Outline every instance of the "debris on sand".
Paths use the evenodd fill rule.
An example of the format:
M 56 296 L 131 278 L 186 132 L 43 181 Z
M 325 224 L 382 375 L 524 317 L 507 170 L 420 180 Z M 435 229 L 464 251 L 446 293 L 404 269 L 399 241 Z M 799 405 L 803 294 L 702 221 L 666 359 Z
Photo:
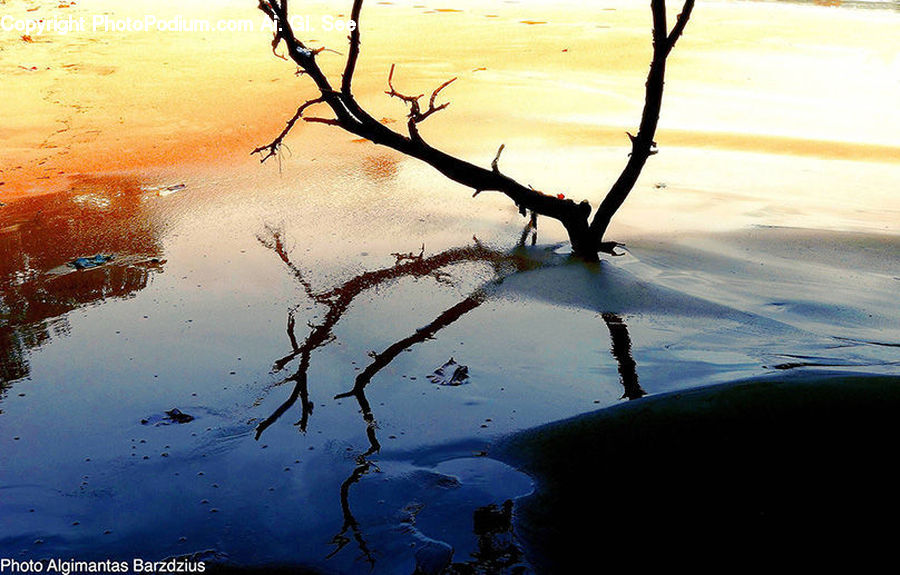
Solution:
M 469 382 L 468 373 L 468 367 L 464 365 L 459 364 L 451 357 L 447 362 L 435 370 L 432 374 L 426 377 L 434 384 L 449 386 L 456 386 L 465 384 Z
M 114 259 L 112 255 L 98 254 L 92 257 L 79 257 L 67 263 L 68 266 L 78 270 L 88 269 L 100 266 Z
M 186 184 L 180 183 L 182 184 L 177 184 L 169 186 L 163 188 L 158 191 L 158 195 L 162 197 L 185 189 L 187 187 Z
M 141 191 L 152 193 L 160 197 L 164 197 L 182 190 L 186 189 L 187 185 L 183 183 L 166 186 L 152 186 L 154 185 L 141 186 Z
M 185 413 L 177 408 L 173 408 L 172 410 L 166 411 L 164 416 L 160 415 L 155 415 L 141 420 L 142 425 L 146 425 L 161 426 L 173 424 L 183 424 L 188 423 L 194 420 L 194 416 Z

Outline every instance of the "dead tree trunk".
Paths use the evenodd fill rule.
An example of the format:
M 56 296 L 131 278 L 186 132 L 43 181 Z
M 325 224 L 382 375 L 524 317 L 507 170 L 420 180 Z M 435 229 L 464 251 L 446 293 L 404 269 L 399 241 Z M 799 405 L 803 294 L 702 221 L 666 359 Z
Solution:
M 625 168 L 591 219 L 592 207 L 587 200 L 578 203 L 560 196 L 546 194 L 518 182 L 502 173 L 499 168 L 501 145 L 489 169 L 452 156 L 427 144 L 419 132 L 418 125 L 434 114 L 446 108 L 450 103 L 435 104 L 440 92 L 456 79 L 447 81 L 432 92 L 423 111 L 422 100 L 426 95 L 410 96 L 397 91 L 393 84 L 394 66 L 388 77 L 388 95 L 402 100 L 408 105 L 407 134 L 396 132 L 376 120 L 359 105 L 352 92 L 352 82 L 360 51 L 360 22 L 363 0 L 354 0 L 350 18 L 357 24 L 350 36 L 350 47 L 339 90 L 335 89 L 318 65 L 316 58 L 324 49 L 311 49 L 295 36 L 289 22 L 288 0 L 259 0 L 259 7 L 275 24 L 276 30 L 272 45 L 273 51 L 284 43 L 288 56 L 316 85 L 320 95 L 302 104 L 279 136 L 269 144 L 256 149 L 263 161 L 277 154 L 285 138 L 298 120 L 337 126 L 351 133 L 425 162 L 450 179 L 474 190 L 474 195 L 487 191 L 499 191 L 512 199 L 524 216 L 529 212 L 558 220 L 566 228 L 575 255 L 590 261 L 597 261 L 599 252 L 612 253 L 616 243 L 603 241 L 609 223 L 633 188 L 649 156 L 656 153 L 655 134 L 661 108 L 666 59 L 686 26 L 695 0 L 686 0 L 671 33 L 668 29 L 665 0 L 650 0 L 653 19 L 653 56 L 646 86 L 645 104 L 637 136 L 630 135 L 632 150 Z M 319 104 L 328 105 L 335 118 L 309 117 L 303 115 L 309 108 Z

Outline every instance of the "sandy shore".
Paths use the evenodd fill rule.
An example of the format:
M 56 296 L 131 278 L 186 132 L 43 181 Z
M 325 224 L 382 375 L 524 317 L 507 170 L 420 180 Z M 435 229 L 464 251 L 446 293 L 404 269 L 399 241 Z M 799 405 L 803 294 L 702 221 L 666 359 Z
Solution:
M 290 66 L 267 51 L 268 35 L 252 2 L 225 2 L 207 10 L 171 2 L 133 2 L 128 5 L 101 0 L 51 6 L 25 0 L 6 1 L 3 13 L 16 19 L 87 18 L 87 30 L 29 36 L 6 31 L 0 37 L 4 80 L 1 199 L 62 189 L 73 175 L 210 162 L 224 167 L 244 163 L 249 150 L 273 137 L 309 91 Z M 533 1 L 516 5 L 464 3 L 450 12 L 408 2 L 374 3 L 364 14 L 366 43 L 357 84 L 361 99 L 380 117 L 400 119 L 403 108 L 383 95 L 386 71 L 393 62 L 399 66 L 398 81 L 421 90 L 455 75 L 461 79 L 448 94 L 454 109 L 433 119 L 425 132 L 434 143 L 487 162 L 501 142 L 507 143 L 507 169 L 540 187 L 594 199 L 621 165 L 625 137 L 639 119 L 643 78 L 649 55 L 648 14 L 641 2 L 623 2 L 607 7 Z M 678 161 L 692 170 L 740 181 L 740 159 L 705 159 L 703 151 L 724 150 L 847 161 L 861 175 L 846 184 L 896 177 L 898 152 L 896 57 L 892 42 L 898 16 L 893 12 L 790 5 L 704 2 L 673 59 L 659 140 L 663 149 L 685 148 L 701 151 L 696 159 Z M 255 32 L 107 32 L 91 28 L 92 17 L 137 18 L 147 15 L 252 22 Z M 350 141 L 309 127 L 290 140 L 298 156 L 310 155 L 313 141 Z M 309 34 L 315 43 L 342 50 L 343 34 L 321 30 Z M 304 14 L 313 20 L 342 14 L 323 2 L 304 4 Z M 325 68 L 337 73 L 342 58 L 322 56 Z M 802 187 L 821 187 L 816 180 L 792 184 L 790 198 Z M 552 158 L 539 159 L 547 145 L 560 151 Z M 786 182 L 777 163 L 770 180 Z M 418 47 L 424 34 L 433 38 L 425 52 Z M 896 204 L 891 204 L 885 218 L 895 217 Z M 828 175 L 833 188 L 844 184 Z M 652 172 L 646 184 L 657 183 Z

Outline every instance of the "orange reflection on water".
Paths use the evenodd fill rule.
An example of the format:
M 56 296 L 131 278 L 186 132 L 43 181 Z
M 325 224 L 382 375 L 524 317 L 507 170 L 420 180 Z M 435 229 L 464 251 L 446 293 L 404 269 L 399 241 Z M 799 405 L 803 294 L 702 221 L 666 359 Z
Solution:
M 0 383 L 28 377 L 28 350 L 40 346 L 51 338 L 69 332 L 65 314 L 77 308 L 110 299 L 128 297 L 147 286 L 152 273 L 162 269 L 160 233 L 144 202 L 146 194 L 134 179 L 122 177 L 79 178 L 68 192 L 24 199 L 0 210 Z M 66 264 L 79 257 L 90 257 L 98 254 L 112 255 L 112 262 L 91 269 L 77 270 Z

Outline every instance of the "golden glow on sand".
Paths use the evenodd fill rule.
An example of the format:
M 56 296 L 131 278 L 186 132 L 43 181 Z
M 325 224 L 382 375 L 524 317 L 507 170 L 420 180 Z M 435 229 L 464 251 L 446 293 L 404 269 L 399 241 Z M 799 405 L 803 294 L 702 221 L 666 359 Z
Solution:
M 304 78 L 294 78 L 292 65 L 271 55 L 266 31 L 250 33 L 197 32 L 76 32 L 23 39 L 11 31 L 0 34 L 3 76 L 0 198 L 64 188 L 66 176 L 186 163 L 245 162 L 248 151 L 275 135 L 300 101 L 311 92 Z M 387 70 L 396 62 L 398 86 L 421 93 L 452 76 L 461 77 L 446 93 L 453 105 L 422 128 L 431 142 L 476 159 L 489 158 L 501 141 L 527 147 L 624 146 L 623 130 L 632 130 L 639 119 L 644 76 L 649 58 L 649 12 L 643 2 L 619 1 L 583 6 L 579 2 L 453 3 L 373 2 L 363 12 L 364 49 L 356 77 L 359 96 L 379 117 L 403 119 L 403 106 L 383 95 Z M 701 2 L 671 61 L 658 141 L 663 146 L 755 152 L 893 164 L 900 164 L 900 115 L 898 111 L 900 62 L 896 49 L 898 13 L 764 3 Z M 252 1 L 192 3 L 163 2 L 87 0 L 67 9 L 29 1 L 7 1 L 2 12 L 16 17 L 87 16 L 105 12 L 120 17 L 153 13 L 161 19 L 174 16 L 263 20 Z M 314 23 L 324 14 L 345 18 L 350 2 L 309 2 L 303 10 Z M 346 32 L 309 32 L 312 43 L 344 51 Z M 325 67 L 337 77 L 343 58 L 324 52 Z

